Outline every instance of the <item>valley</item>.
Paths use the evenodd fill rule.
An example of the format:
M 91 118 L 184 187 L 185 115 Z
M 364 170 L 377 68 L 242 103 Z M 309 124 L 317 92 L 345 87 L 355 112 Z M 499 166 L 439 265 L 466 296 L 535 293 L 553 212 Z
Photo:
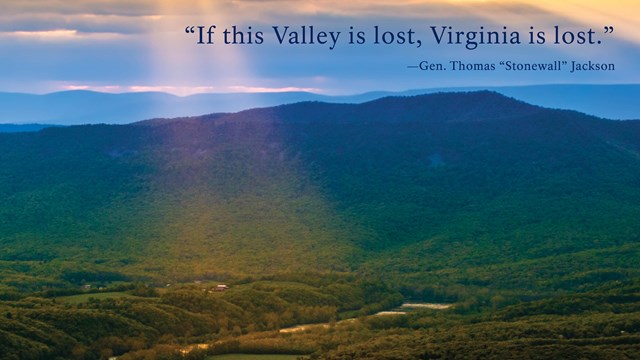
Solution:
M 309 102 L 192 117 L 150 120 L 124 125 L 88 125 L 45 128 L 35 132 L 0 133 L 0 359 L 182 359 L 181 349 L 194 343 L 210 346 L 188 352 L 191 360 L 227 354 L 294 354 L 316 359 L 413 359 L 454 358 L 456 354 L 485 359 L 603 358 L 634 359 L 640 352 L 640 287 L 638 263 L 640 259 L 640 121 L 610 121 L 576 112 L 538 107 L 489 91 L 387 97 L 356 105 Z M 403 316 L 370 316 L 405 304 L 426 304 Z M 305 324 L 322 324 L 291 332 L 281 330 Z M 214 291 L 218 284 L 228 285 L 228 291 Z

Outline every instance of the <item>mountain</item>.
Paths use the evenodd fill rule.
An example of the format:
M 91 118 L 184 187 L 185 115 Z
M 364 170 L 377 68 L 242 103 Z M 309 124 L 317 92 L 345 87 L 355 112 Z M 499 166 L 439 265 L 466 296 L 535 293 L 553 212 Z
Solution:
M 335 104 L 308 102 L 198 117 L 150 120 L 129 125 L 94 125 L 48 128 L 36 133 L 0 134 L 0 265 L 10 287 L 27 289 L 79 281 L 76 273 L 81 272 L 86 280 L 104 277 L 118 279 L 145 278 L 167 281 L 225 274 L 236 276 L 301 271 L 332 271 L 377 274 L 416 291 L 456 297 L 472 288 L 491 288 L 511 291 L 520 296 L 583 288 L 599 283 L 599 279 L 629 279 L 637 275 L 640 198 L 640 121 L 608 121 L 570 111 L 554 110 L 533 106 L 496 93 L 485 91 L 385 98 L 361 104 Z
M 634 100 L 640 90 L 640 86 L 631 84 L 625 85 L 549 85 L 510 87 L 495 87 L 490 90 L 530 103 L 545 107 L 574 110 L 604 118 L 620 120 L 621 119 L 640 119 L 640 105 Z
M 184 97 L 158 92 L 146 92 L 115 94 L 86 91 L 65 91 L 42 95 L 11 93 L 0 93 L 0 122 L 17 124 L 28 123 L 71 125 L 105 123 L 124 124 L 151 118 L 165 117 L 192 116 L 215 112 L 237 111 L 251 107 L 268 106 L 302 101 L 328 99 L 324 96 L 307 93 L 260 93 L 200 94 Z
M 635 99 L 640 96 L 640 85 L 538 85 L 540 86 L 464 88 L 419 89 L 396 93 L 379 91 L 355 95 L 339 96 L 329 96 L 303 92 L 200 94 L 182 97 L 156 92 L 112 94 L 87 91 L 69 91 L 40 95 L 12 93 L 0 93 L 0 123 L 26 124 L 31 123 L 70 125 L 106 123 L 115 124 L 125 124 L 152 118 L 168 118 L 182 116 L 195 116 L 210 113 L 233 112 L 250 108 L 274 106 L 305 101 L 319 101 L 335 103 L 361 103 L 389 96 L 411 96 L 431 93 L 490 90 L 536 105 L 554 108 L 575 110 L 600 117 L 612 119 L 640 119 L 640 110 Z
M 316 359 L 425 359 L 429 358 L 544 359 L 636 359 L 640 342 L 640 221 L 640 121 L 609 121 L 576 112 L 535 106 L 492 92 L 484 91 L 383 98 L 360 104 L 301 103 L 202 116 L 149 120 L 127 125 L 89 125 L 46 128 L 36 132 L 0 133 L 0 359 L 202 359 L 224 353 L 304 354 Z M 404 302 L 450 303 L 448 310 L 421 308 L 407 315 L 375 316 Z M 278 329 L 309 323 L 323 323 L 287 333 Z M 227 291 L 215 291 L 219 283 L 231 285 Z
M 4 133 L 27 132 L 33 132 L 42 130 L 43 128 L 50 127 L 56 125 L 33 124 L 0 124 L 0 133 Z

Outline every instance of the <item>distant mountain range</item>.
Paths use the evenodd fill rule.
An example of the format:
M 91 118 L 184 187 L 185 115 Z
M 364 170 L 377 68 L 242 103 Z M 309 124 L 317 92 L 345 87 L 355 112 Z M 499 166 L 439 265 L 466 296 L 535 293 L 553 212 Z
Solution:
M 7 264 L 2 276 L 10 286 L 41 288 L 43 276 L 50 287 L 64 280 L 64 272 L 82 273 L 83 279 L 145 277 L 169 280 L 219 274 L 261 274 L 308 271 L 356 271 L 395 279 L 397 283 L 427 284 L 453 292 L 476 287 L 504 288 L 517 294 L 580 290 L 608 281 L 638 277 L 640 218 L 640 121 L 608 121 L 576 112 L 541 108 L 490 91 L 383 98 L 361 104 L 298 103 L 226 114 L 145 121 L 128 125 L 91 125 L 48 128 L 35 133 L 0 134 L 0 263 Z
M 587 114 L 610 119 L 640 119 L 640 106 L 637 100 L 640 96 L 640 85 L 541 85 L 539 86 L 471 88 L 448 88 L 412 90 L 398 93 L 386 92 L 373 92 L 349 96 L 329 96 L 303 92 L 203 94 L 181 97 L 163 93 L 133 93 L 113 94 L 84 91 L 70 91 L 41 95 L 13 93 L 0 93 L 0 123 L 9 124 L 50 124 L 67 125 L 104 123 L 115 124 L 125 124 L 152 118 L 167 118 L 239 111 L 250 108 L 265 107 L 305 101 L 319 101 L 331 103 L 361 103 L 392 95 L 407 96 L 440 92 L 471 91 L 487 89 L 536 105 L 552 108 L 576 110 Z M 5 131 L 7 127 L 0 127 L 0 132 Z M 13 126 L 12 131 L 20 130 Z M 21 130 L 33 130 L 33 127 Z
M 32 123 L 34 124 L 0 124 L 0 133 L 8 133 L 25 132 L 29 132 L 38 131 L 48 127 L 57 126 L 60 125 L 42 124 Z

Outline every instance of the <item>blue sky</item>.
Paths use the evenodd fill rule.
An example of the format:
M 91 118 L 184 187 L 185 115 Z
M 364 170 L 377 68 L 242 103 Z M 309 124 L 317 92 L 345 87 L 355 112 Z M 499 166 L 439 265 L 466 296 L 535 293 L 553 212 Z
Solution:
M 619 1 L 571 0 L 562 2 L 514 0 L 454 0 L 420 1 L 413 0 L 333 1 L 254 0 L 150 1 L 91 0 L 81 1 L 45 0 L 4 0 L 0 17 L 0 91 L 43 93 L 63 90 L 84 89 L 110 92 L 163 91 L 181 95 L 204 92 L 283 91 L 300 90 L 331 94 L 347 94 L 379 90 L 401 90 L 439 87 L 517 85 L 559 83 L 640 83 L 640 39 L 637 1 Z M 471 51 L 460 45 L 438 45 L 434 43 L 429 26 L 452 26 L 454 31 L 473 31 L 482 26 L 489 30 L 519 31 L 525 44 L 530 25 L 550 36 L 555 24 L 572 31 L 594 29 L 601 45 L 485 45 Z M 614 72 L 556 73 L 524 72 L 424 72 L 407 69 L 423 60 L 447 65 L 452 60 L 474 63 L 496 63 L 500 61 L 590 61 L 616 64 Z M 328 45 L 278 45 L 271 26 L 287 26 L 298 31 L 300 25 L 313 25 L 315 30 L 342 32 L 335 49 L 329 50 Z M 265 32 L 263 45 L 224 45 L 221 40 L 222 29 L 233 26 Z M 375 25 L 392 32 L 413 30 L 424 46 L 371 44 Z M 187 25 L 217 26 L 213 45 L 197 45 L 196 35 L 184 34 Z M 367 33 L 368 41 L 366 45 L 349 45 L 346 40 L 351 26 Z M 604 36 L 603 27 L 614 26 L 614 34 Z

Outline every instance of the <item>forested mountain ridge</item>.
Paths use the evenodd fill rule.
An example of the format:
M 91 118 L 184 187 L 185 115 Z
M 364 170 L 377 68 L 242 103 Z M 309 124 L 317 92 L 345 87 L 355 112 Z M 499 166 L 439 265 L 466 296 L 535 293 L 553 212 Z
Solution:
M 439 269 L 537 261 L 552 261 L 550 257 L 589 251 L 637 253 L 640 164 L 640 121 L 611 122 L 572 112 L 539 108 L 488 91 L 385 98 L 359 105 L 345 104 L 303 103 L 198 117 L 147 121 L 129 125 L 93 125 L 45 129 L 37 133 L 0 134 L 0 192 L 4 200 L 0 206 L 2 260 L 22 262 L 27 269 L 53 264 L 59 269 L 75 268 L 82 261 L 82 268 L 115 269 L 129 275 L 188 277 L 210 272 L 249 274 L 299 269 L 348 271 L 381 266 L 393 273 L 422 274 Z M 429 254 L 429 260 L 415 258 L 419 254 Z
M 37 132 L 0 134 L 0 309 L 0 349 L 15 358 L 54 358 L 97 359 L 130 352 L 133 359 L 167 352 L 180 359 L 179 343 L 215 341 L 214 351 L 268 351 L 307 354 L 331 359 L 451 357 L 462 353 L 505 358 L 527 355 L 531 358 L 578 356 L 595 359 L 609 353 L 633 359 L 639 340 L 638 264 L 640 254 L 640 121 L 609 121 L 571 111 L 552 110 L 534 106 L 489 91 L 385 98 L 358 105 L 310 102 L 185 118 L 149 120 L 128 125 L 88 125 L 44 129 Z M 367 318 L 307 335 L 288 337 L 263 331 L 305 322 L 331 322 L 337 319 L 364 315 L 397 305 L 403 299 L 455 303 L 454 312 L 441 315 L 430 312 L 399 318 Z M 224 295 L 208 291 L 221 280 L 233 285 Z M 80 292 L 82 287 L 91 294 L 59 297 Z M 388 355 L 386 343 L 397 344 Z

